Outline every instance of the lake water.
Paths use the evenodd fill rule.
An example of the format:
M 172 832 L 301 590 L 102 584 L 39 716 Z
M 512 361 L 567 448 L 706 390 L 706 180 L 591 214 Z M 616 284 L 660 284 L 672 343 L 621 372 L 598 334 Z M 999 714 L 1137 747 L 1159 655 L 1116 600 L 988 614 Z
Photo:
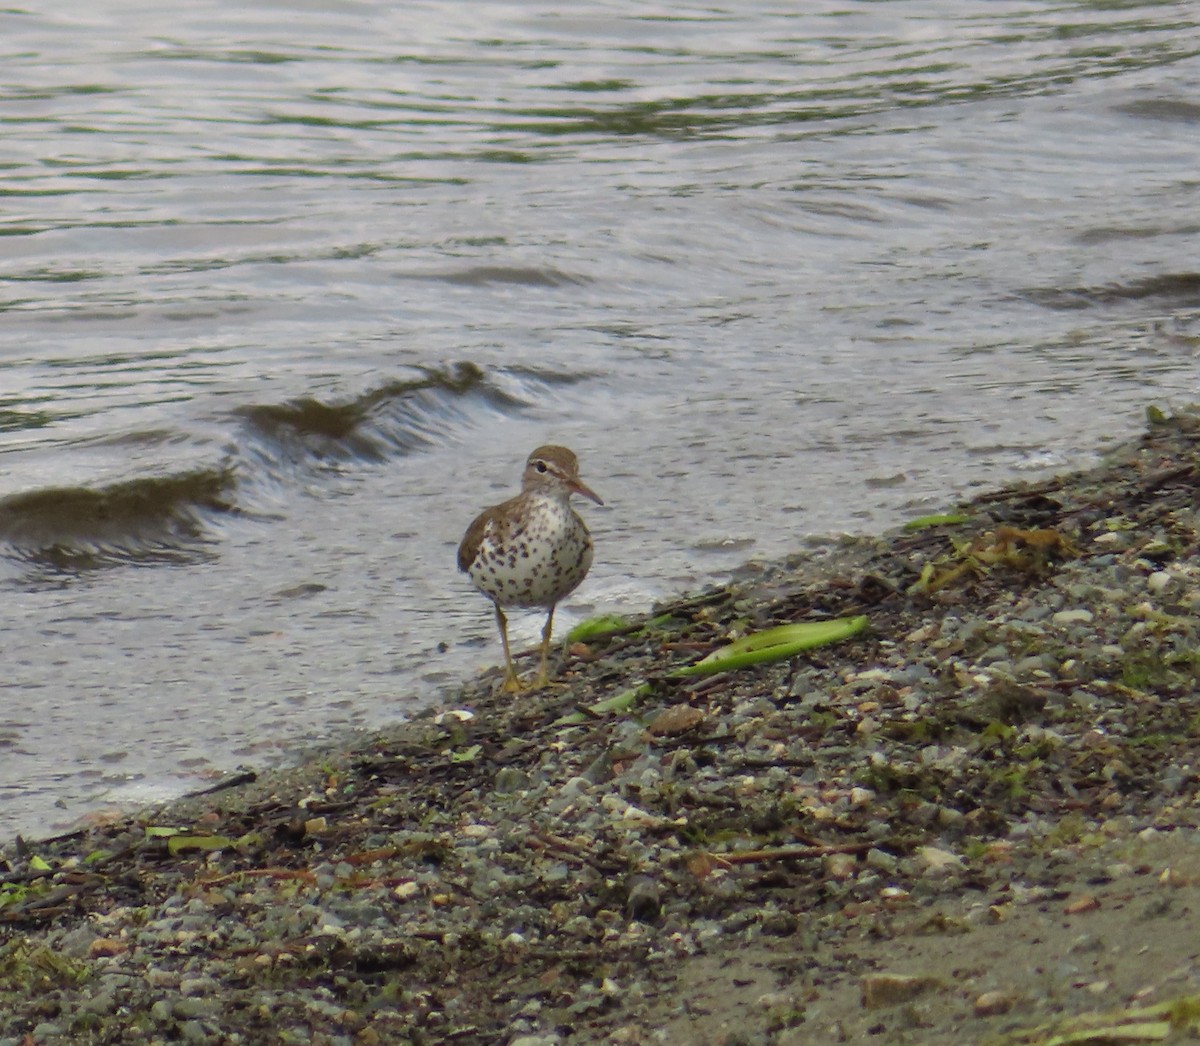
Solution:
M 1136 433 L 1146 406 L 1190 403 L 1200 370 L 1200 6 L 1184 3 L 900 1 L 774 4 L 260 2 L 7 6 L 0 18 L 0 562 L 0 838 L 58 832 L 88 811 L 191 789 L 242 763 L 263 767 L 303 745 L 405 716 L 500 656 L 489 605 L 455 569 L 454 548 L 473 514 L 515 492 L 524 455 L 542 441 L 571 445 L 605 507 L 583 506 L 598 545 L 592 575 L 559 611 L 560 631 L 592 611 L 643 611 L 655 600 L 720 579 L 748 558 L 783 556 L 814 534 L 880 529 L 1014 477 L 1088 464 L 1107 441 Z M 537 638 L 541 617 L 513 615 L 519 645 Z

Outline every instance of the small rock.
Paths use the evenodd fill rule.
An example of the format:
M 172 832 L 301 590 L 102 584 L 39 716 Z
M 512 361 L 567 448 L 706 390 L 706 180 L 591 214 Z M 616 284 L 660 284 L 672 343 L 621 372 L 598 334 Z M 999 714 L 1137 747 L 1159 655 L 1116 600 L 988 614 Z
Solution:
M 102 1016 L 113 1013 L 117 1006 L 113 988 L 97 990 L 92 996 L 81 1001 L 78 1005 L 81 1012 Z M 1 1045 L 4 1040 L 0 1040 Z
M 612 760 L 612 752 L 606 749 L 600 753 L 584 771 L 581 776 L 587 783 L 598 784 L 608 781 L 613 777 Z
M 1009 1012 L 1016 1003 L 1016 998 L 1010 993 L 998 990 L 994 990 L 979 995 L 974 1001 L 974 1012 L 977 1017 L 997 1016 Z
M 89 956 L 89 951 L 96 938 L 96 933 L 91 926 L 85 925 L 63 934 L 57 949 L 63 954 L 78 958 Z
M 1070 915 L 1093 911 L 1101 907 L 1099 899 L 1090 894 L 1085 894 L 1069 902 L 1063 909 L 1064 913 Z
M 1192 879 L 1186 874 L 1171 866 L 1167 866 L 1158 877 L 1158 882 L 1162 885 L 1175 887 L 1191 885 Z
M 529 774 L 516 767 L 506 766 L 497 771 L 493 790 L 500 794 L 510 794 L 528 789 L 530 782 Z
M 703 711 L 688 704 L 678 704 L 668 708 L 655 717 L 646 728 L 651 736 L 673 736 L 681 734 L 695 727 L 704 721 L 705 715 Z
M 219 1001 L 211 998 L 185 997 L 176 1000 L 171 1009 L 173 1016 L 180 1020 L 195 1020 L 215 1017 L 220 1011 L 221 1005 Z
M 1057 611 L 1052 617 L 1052 622 L 1057 625 L 1066 625 L 1091 622 L 1094 616 L 1090 611 L 1081 608 Z
M 185 978 L 180 981 L 179 988 L 180 994 L 184 996 L 199 996 L 219 993 L 220 985 L 215 979 L 207 977 L 199 977 L 197 978 Z
M 873 717 L 867 715 L 857 724 L 856 733 L 867 738 L 879 729 L 880 723 Z
M 849 802 L 852 807 L 857 808 L 864 806 L 868 804 L 875 799 L 876 793 L 870 789 L 859 787 L 855 787 L 850 790 L 848 797 Z
M 874 974 L 863 977 L 861 983 L 861 992 L 862 1006 L 867 1009 L 876 1009 L 892 1006 L 911 1001 L 930 989 L 937 987 L 939 983 L 935 978 L 929 977 L 894 974 Z
M 178 975 L 173 971 L 151 966 L 145 973 L 145 979 L 148 985 L 157 989 L 173 987 L 178 984 Z
M 353 1010 L 345 1009 L 338 1014 L 336 1019 L 343 1027 L 347 1031 L 362 1030 L 365 1026 L 365 1018 Z
M 789 936 L 796 932 L 798 924 L 796 916 L 789 912 L 783 911 L 765 913 L 761 924 L 763 933 L 773 936 Z
M 524 955 L 528 948 L 528 941 L 524 936 L 513 930 L 500 943 L 500 949 L 503 956 L 510 962 L 516 962 Z
M 128 943 L 120 939 L 106 938 L 97 938 L 91 942 L 88 951 L 89 958 L 113 957 L 128 951 Z
M 951 828 L 956 827 L 962 824 L 965 818 L 962 812 L 951 807 L 943 806 L 939 806 L 936 815 L 936 822 L 940 828 Z
M 591 791 L 593 787 L 588 780 L 581 776 L 575 776 L 568 779 L 559 790 L 559 795 L 565 799 L 574 800 Z
M 193 1046 L 205 1046 L 216 1041 L 214 1036 L 210 1035 L 202 1023 L 192 1020 L 181 1022 L 179 1031 L 182 1041 Z
M 1166 571 L 1156 571 L 1149 576 L 1146 581 L 1147 587 L 1152 593 L 1159 594 L 1166 590 L 1171 584 L 1173 580 L 1171 574 Z
M 661 911 L 661 894 L 658 884 L 648 876 L 637 876 L 630 884 L 627 896 L 627 910 L 630 918 L 639 922 L 650 923 L 658 919 Z
M 922 846 L 917 849 L 915 855 L 921 873 L 930 876 L 947 875 L 964 870 L 964 863 L 960 857 L 948 851 L 931 846 Z
M 782 991 L 772 991 L 761 994 L 755 1001 L 759 1008 L 767 1010 L 793 1005 L 793 998 L 789 993 Z
M 868 867 L 887 874 L 894 874 L 899 864 L 898 858 L 886 851 L 876 848 L 871 848 L 866 855 L 865 862 Z
M 855 874 L 857 859 L 853 854 L 843 853 L 836 853 L 825 856 L 823 864 L 826 876 L 837 881 L 846 880 Z
M 661 816 L 636 806 L 615 795 L 610 795 L 603 798 L 600 805 L 617 820 L 626 824 L 645 828 L 656 827 L 665 823 L 666 819 Z

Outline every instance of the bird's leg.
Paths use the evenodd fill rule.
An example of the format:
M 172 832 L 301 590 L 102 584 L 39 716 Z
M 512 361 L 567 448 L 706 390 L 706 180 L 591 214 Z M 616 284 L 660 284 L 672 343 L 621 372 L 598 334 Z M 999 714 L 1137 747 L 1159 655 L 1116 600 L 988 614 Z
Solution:
M 503 689 L 510 692 L 516 692 L 522 689 L 511 655 L 507 633 L 507 619 L 500 606 L 497 602 L 494 606 L 496 619 L 502 643 L 506 666 L 506 673 L 503 685 Z
M 546 685 L 548 680 L 548 658 L 555 606 L 551 604 L 542 634 L 541 655 L 541 665 L 539 674 L 535 683 L 535 687 L 542 687 Z

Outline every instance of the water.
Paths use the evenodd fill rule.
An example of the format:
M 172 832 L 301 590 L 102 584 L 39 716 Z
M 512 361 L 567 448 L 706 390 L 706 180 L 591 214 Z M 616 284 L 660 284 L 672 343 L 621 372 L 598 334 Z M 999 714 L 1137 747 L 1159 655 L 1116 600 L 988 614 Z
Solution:
M 406 715 L 499 656 L 488 605 L 454 569 L 454 547 L 474 512 L 514 491 L 524 455 L 541 441 L 572 445 L 606 507 L 584 506 L 598 544 L 594 571 L 557 617 L 561 628 L 592 611 L 631 611 L 827 532 L 875 530 L 1013 477 L 1087 464 L 1106 441 L 1135 433 L 1145 406 L 1190 403 L 1198 378 L 1200 9 L 1186 3 L 862 2 L 649 7 L 640 3 L 197 3 L 181 8 L 132 2 L 0 12 L 0 583 L 4 676 L 0 709 L 0 836 L 57 832 L 97 806 L 171 795 L 242 763 L 262 767 L 301 745 Z M 535 640 L 541 618 L 514 614 L 518 642 Z

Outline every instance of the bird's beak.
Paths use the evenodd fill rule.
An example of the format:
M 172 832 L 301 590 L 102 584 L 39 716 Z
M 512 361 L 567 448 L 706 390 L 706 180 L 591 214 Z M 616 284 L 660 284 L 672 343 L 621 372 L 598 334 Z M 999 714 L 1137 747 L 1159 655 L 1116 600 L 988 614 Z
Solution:
M 593 491 L 579 480 L 572 480 L 569 485 L 572 491 L 591 500 L 599 505 L 605 504 L 600 497 Z

